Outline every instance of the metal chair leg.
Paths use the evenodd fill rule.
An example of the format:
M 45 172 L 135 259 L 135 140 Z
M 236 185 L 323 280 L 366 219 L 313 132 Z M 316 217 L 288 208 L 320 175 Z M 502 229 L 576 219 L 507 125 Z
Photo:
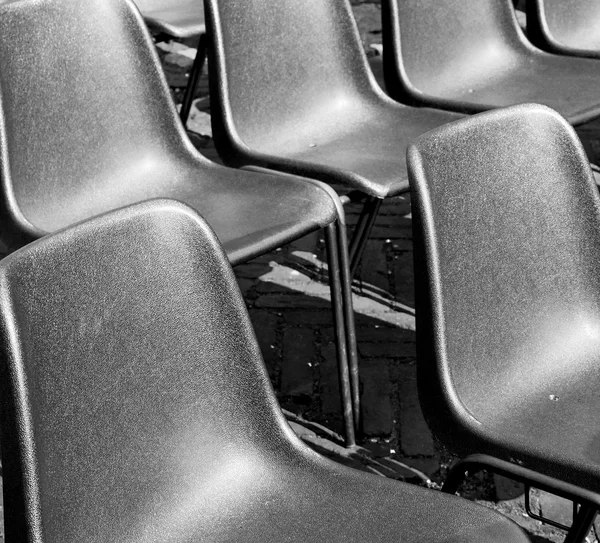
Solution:
M 457 492 L 460 485 L 465 478 L 471 466 L 469 464 L 465 465 L 463 461 L 459 461 L 450 471 L 447 476 L 442 486 L 441 491 L 445 493 L 451 494 L 455 494 Z
M 568 532 L 564 543 L 584 543 L 591 527 L 600 508 L 600 498 L 597 494 L 561 481 L 496 458 L 485 455 L 473 455 L 458 462 L 450 471 L 442 487 L 442 492 L 452 494 L 456 492 L 467 474 L 472 475 L 484 469 L 537 488 L 580 504 L 579 509 Z M 560 527 L 556 522 L 550 522 L 549 524 Z M 548 520 L 534 516 L 543 522 Z
M 331 295 L 337 351 L 338 373 L 343 416 L 345 428 L 345 441 L 347 448 L 356 445 L 354 426 L 352 397 L 348 363 L 348 354 L 346 332 L 346 315 L 342 287 L 342 274 L 340 270 L 340 255 L 337 230 L 338 226 L 335 222 L 325 227 L 325 234 Z
M 188 82 L 183 98 L 181 106 L 180 115 L 181 120 L 184 126 L 186 126 L 191 109 L 194 93 L 201 75 L 204 64 L 204 60 L 206 56 L 207 44 L 206 34 L 204 33 L 200 35 L 197 52 L 190 74 Z
M 598 512 L 598 507 L 588 504 L 581 504 L 579 510 L 573 519 L 573 523 L 563 543 L 584 543 Z
M 381 206 L 382 200 L 375 197 L 369 197 L 365 202 L 358 222 L 355 228 L 349 245 L 350 263 L 350 269 L 351 277 L 354 277 L 357 268 L 359 264 L 367 242 Z
M 357 346 L 355 320 L 352 299 L 352 292 L 351 287 L 352 279 L 349 266 L 349 252 L 347 242 L 347 235 L 344 217 L 342 216 L 337 222 L 337 235 L 339 254 L 342 295 L 344 305 L 345 323 L 345 332 L 346 336 L 349 373 L 353 411 L 354 427 L 356 435 L 360 436 L 362 432 L 362 424 L 360 400 L 360 390 Z

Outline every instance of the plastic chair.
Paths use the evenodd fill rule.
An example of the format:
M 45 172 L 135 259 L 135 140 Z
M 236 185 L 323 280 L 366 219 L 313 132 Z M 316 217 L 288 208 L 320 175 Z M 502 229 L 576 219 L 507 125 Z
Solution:
M 466 472 L 488 469 L 570 499 L 581 505 L 566 542 L 583 542 L 600 506 L 600 437 L 597 420 L 600 413 L 599 377 L 600 345 L 600 288 L 598 284 L 598 263 L 600 259 L 600 199 L 583 149 L 572 127 L 554 111 L 539 105 L 525 105 L 479 115 L 439 129 L 417 140 L 409 150 L 408 162 L 413 190 L 417 324 L 418 383 L 423 411 L 435 435 L 453 451 L 462 455 L 477 453 L 456 466 L 449 475 L 443 490 L 454 493 Z
M 405 149 L 411 140 L 422 133 L 459 117 L 440 111 L 408 108 L 393 102 L 382 91 L 371 75 L 348 0 L 325 2 L 318 0 L 266 2 L 261 0 L 207 0 L 205 4 L 209 51 L 209 75 L 213 132 L 216 147 L 222 159 L 230 165 L 254 164 L 348 186 L 353 192 L 342 200 L 367 197 L 363 212 L 350 244 L 351 272 L 355 272 L 382 199 L 398 195 L 408 190 L 405 157 Z
M 214 228 L 233 265 L 245 262 L 313 231 L 325 228 L 347 444 L 354 444 L 348 357 L 356 367 L 356 348 L 343 210 L 334 192 L 324 184 L 281 174 L 235 170 L 208 161 L 194 149 L 179 121 L 151 39 L 134 4 L 117 0 L 47 0 L 0 3 L 0 87 L 2 116 L 0 136 L 2 142 L 0 208 L 0 238 L 13 249 L 46 234 L 95 215 L 149 198 L 166 197 L 186 202 L 204 216 Z
M 458 119 L 458 115 L 432 110 L 408 108 L 390 100 L 377 85 L 369 68 L 348 0 L 329 2 L 315 0 L 266 2 L 262 0 L 205 0 L 209 56 L 209 80 L 211 96 L 211 118 L 215 145 L 223 161 L 231 166 L 254 165 L 314 178 L 326 182 L 343 184 L 353 190 L 341 201 L 366 200 L 349 244 L 351 276 L 355 273 L 383 198 L 396 196 L 408 190 L 405 150 L 414 137 L 442 124 Z M 351 365 L 354 418 L 360 427 L 360 402 L 358 368 Z
M 204 17 L 204 9 L 202 0 L 134 0 L 138 8 L 141 12 L 148 26 L 154 33 L 180 39 L 198 37 L 197 53 L 189 75 L 188 83 L 181 104 L 180 116 L 184 125 L 187 123 L 194 95 L 203 67 L 206 54 L 206 33 Z
M 278 406 L 235 278 L 213 231 L 190 209 L 178 203 L 154 201 L 113 212 L 33 243 L 0 262 L 1 433 L 6 534 L 8 541 L 80 542 L 84 541 L 255 542 L 275 541 L 310 542 L 386 541 L 455 543 L 504 542 L 524 543 L 528 540 L 516 525 L 490 510 L 458 498 L 365 473 L 333 463 L 308 449 L 291 431 Z
M 595 0 L 527 0 L 527 35 L 530 41 L 540 48 L 557 54 L 600 59 L 600 33 L 599 29 L 600 15 L 600 5 Z
M 438 107 L 447 110 L 471 113 L 528 102 L 542 103 L 560 112 L 571 124 L 578 125 L 600 116 L 600 98 L 597 90 L 600 86 L 600 64 L 592 60 L 566 58 L 542 52 L 529 43 L 518 26 L 511 0 L 480 0 L 474 3 L 457 0 L 383 0 L 382 5 L 385 83 L 388 94 L 398 101 L 414 105 Z

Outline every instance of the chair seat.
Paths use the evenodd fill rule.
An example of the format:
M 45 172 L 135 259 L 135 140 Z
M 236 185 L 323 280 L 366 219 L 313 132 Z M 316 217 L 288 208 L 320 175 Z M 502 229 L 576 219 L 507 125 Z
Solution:
M 179 190 L 169 196 L 185 202 L 198 211 L 214 229 L 232 265 L 246 261 L 250 258 L 270 251 L 304 235 L 322 228 L 335 221 L 337 211 L 332 198 L 323 198 L 327 190 L 308 180 L 289 176 L 281 177 L 225 168 L 216 166 L 215 170 L 220 174 L 206 195 L 192 186 L 190 192 Z M 265 200 L 273 202 L 269 208 L 264 205 Z
M 527 365 L 517 362 L 506 371 L 506 383 L 496 378 L 493 386 L 484 387 L 458 388 L 465 408 L 481 423 L 479 439 L 515 444 L 511 457 L 533 458 L 524 466 L 554 477 L 558 474 L 568 474 L 564 478 L 576 485 L 599 493 L 600 469 L 600 432 L 591 430 L 596 425 L 600 406 L 600 377 L 598 373 L 600 354 L 600 326 L 596 319 L 570 319 L 573 324 L 562 333 L 556 331 L 539 341 L 547 346 L 545 353 L 538 353 L 537 362 L 530 358 Z M 489 446 L 481 443 L 481 451 L 489 451 Z M 493 451 L 505 459 L 507 452 Z M 560 365 L 560 372 L 555 374 L 552 368 Z
M 447 79 L 441 78 L 440 85 L 435 88 L 435 97 L 431 97 L 432 91 L 428 89 L 419 89 L 424 95 L 423 103 L 439 104 L 441 100 L 448 100 L 451 109 L 473 113 L 501 107 L 531 102 L 541 103 L 554 109 L 563 115 L 572 124 L 579 124 L 596 118 L 600 113 L 600 101 L 598 91 L 600 87 L 600 66 L 595 60 L 564 57 L 540 52 L 532 52 L 519 58 L 503 59 L 495 65 L 505 65 L 488 78 L 476 77 L 471 85 L 466 77 L 466 83 L 459 88 L 449 83 Z M 494 63 L 494 58 L 483 58 L 480 63 Z
M 84 187 L 80 195 L 74 194 L 71 200 L 63 199 L 47 206 L 32 205 L 30 214 L 24 209 L 27 218 L 42 234 L 53 232 L 74 223 L 110 210 L 153 198 L 166 198 L 178 200 L 192 207 L 211 225 L 224 248 L 231 263 L 235 265 L 272 250 L 301 236 L 324 227 L 334 221 L 337 212 L 333 198 L 322 198 L 328 192 L 317 183 L 292 176 L 282 176 L 228 168 L 206 161 L 201 156 L 190 155 L 184 160 L 170 164 L 164 152 L 160 162 L 150 166 L 141 164 L 130 169 L 138 175 L 131 174 L 123 185 L 124 191 L 87 192 Z M 268 208 L 264 204 L 265 200 L 273 202 Z M 149 178 L 147 174 L 149 167 L 154 174 Z
M 298 443 L 295 450 L 280 450 L 277 456 L 261 451 L 246 451 L 242 454 L 231 456 L 231 463 L 224 462 L 212 473 L 212 485 L 199 484 L 195 493 L 188 495 L 187 502 L 178 506 L 184 511 L 193 511 L 197 528 L 185 525 L 185 536 L 178 541 L 232 542 L 261 543 L 268 541 L 291 543 L 336 543 L 385 541 L 443 543 L 526 543 L 530 541 L 516 524 L 491 510 L 463 499 L 350 469 L 318 456 Z
M 151 30 L 161 32 L 174 37 L 182 39 L 198 36 L 205 33 L 204 11 L 202 0 L 188 1 L 183 0 L 177 3 L 173 2 L 171 6 L 157 9 L 141 10 L 144 18 Z
M 323 117 L 313 123 L 303 122 L 304 126 L 318 126 L 320 130 L 288 131 L 295 136 L 292 140 L 272 137 L 251 143 L 252 153 L 271 167 L 288 171 L 329 182 L 337 182 L 379 198 L 393 197 L 409 189 L 406 165 L 406 147 L 416 137 L 443 124 L 460 119 L 463 115 L 427 108 L 413 108 L 386 102 L 377 102 L 363 107 L 354 103 L 345 115 L 337 111 L 329 122 Z M 340 117 L 357 120 L 354 126 L 351 121 L 340 126 Z

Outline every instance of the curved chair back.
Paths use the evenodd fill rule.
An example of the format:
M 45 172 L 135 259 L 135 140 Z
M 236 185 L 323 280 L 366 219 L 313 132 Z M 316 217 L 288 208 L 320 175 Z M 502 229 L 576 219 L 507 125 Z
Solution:
M 395 52 L 384 55 L 384 65 L 391 65 L 384 71 L 386 88 L 393 97 L 405 103 L 416 103 L 413 94 L 427 88 L 427 93 L 435 95 L 450 85 L 449 91 L 465 92 L 465 102 L 469 101 L 469 92 L 479 81 L 493 79 L 511 66 L 514 56 L 523 46 L 518 25 L 511 0 L 479 0 L 475 3 L 458 0 L 383 0 L 382 5 L 384 51 Z
M 165 182 L 174 183 L 180 173 L 182 159 L 202 161 L 189 142 L 179 121 L 151 39 L 139 14 L 131 2 L 115 0 L 84 2 L 76 0 L 19 1 L 0 3 L 0 103 L 3 113 L 0 123 L 0 138 L 3 150 L 0 159 L 1 182 L 0 213 L 3 217 L 0 234 L 9 244 L 17 247 L 43 233 L 111 209 L 152 197 Z
M 229 509 L 235 505 L 241 515 L 240 500 L 248 500 L 261 480 L 257 475 L 283 441 L 289 445 L 291 431 L 279 411 L 242 298 L 230 266 L 212 230 L 190 208 L 172 201 L 156 200 L 111 213 L 40 240 L 8 256 L 0 265 L 0 310 L 3 480 L 7 540 L 56 542 L 107 541 L 186 541 L 201 536 L 197 531 L 200 524 L 204 534 L 227 533 Z
M 258 0 L 210 0 L 205 2 L 207 29 L 213 41 L 212 61 L 216 76 L 211 79 L 211 106 L 215 112 L 213 116 L 213 132 L 217 147 L 228 161 L 235 162 L 236 158 L 228 149 L 260 149 L 264 147 L 265 134 L 269 134 L 271 154 L 274 144 L 283 149 L 294 146 L 299 134 L 337 132 L 343 124 L 338 111 L 354 107 L 357 120 L 349 115 L 347 127 L 360 118 L 360 106 L 372 97 L 376 84 L 369 70 L 349 4 L 346 0 L 331 2 L 316 0 L 273 2 Z
M 600 32 L 598 28 L 600 20 L 600 3 L 593 0 L 527 0 L 527 36 L 537 47 L 559 54 L 596 58 L 600 58 Z
M 584 151 L 573 129 L 555 112 L 542 106 L 525 105 L 483 114 L 439 128 L 417 140 L 409 152 L 409 171 L 413 187 L 417 313 L 418 376 L 423 410 L 435 433 L 456 451 L 488 453 L 518 463 L 597 491 L 600 469 L 596 423 L 599 408 L 596 391 L 600 346 L 600 289 L 598 285 L 598 263 L 600 259 L 600 201 Z

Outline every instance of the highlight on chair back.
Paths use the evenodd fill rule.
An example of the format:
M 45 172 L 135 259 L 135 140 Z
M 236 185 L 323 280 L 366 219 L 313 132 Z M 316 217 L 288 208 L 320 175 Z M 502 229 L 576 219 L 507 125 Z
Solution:
M 188 81 L 181 105 L 180 116 L 185 126 L 189 116 L 194 95 L 203 68 L 206 55 L 206 32 L 204 18 L 203 0 L 133 0 L 141 12 L 149 28 L 160 38 L 167 37 L 179 39 L 198 37 L 197 52 L 190 72 Z
M 511 0 L 479 0 L 475 2 L 460 0 L 382 0 L 382 21 L 384 52 L 384 72 L 386 89 L 389 95 L 400 102 L 469 113 L 475 113 L 495 108 L 529 102 L 538 102 L 558 110 L 571 124 L 578 125 L 600 116 L 600 63 L 590 59 L 574 59 L 548 54 L 534 47 L 525 37 L 519 27 Z
M 324 2 L 319 0 L 265 2 L 261 0 L 206 0 L 205 5 L 210 60 L 209 65 L 213 133 L 217 150 L 226 163 L 237 166 L 250 164 L 303 175 L 331 183 L 344 185 L 353 191 L 342 200 L 366 199 L 363 212 L 350 244 L 351 269 L 354 274 L 383 198 L 393 197 L 408 191 L 404 149 L 412 139 L 430 129 L 459 118 L 443 112 L 403 107 L 392 101 L 379 88 L 369 68 L 349 1 Z
M 122 206 L 157 197 L 172 198 L 187 203 L 212 224 L 233 265 L 240 264 L 319 229 L 325 229 L 345 426 L 348 445 L 354 442 L 348 359 L 356 366 L 356 347 L 343 210 L 336 194 L 326 184 L 287 175 L 236 170 L 208 161 L 192 146 L 178 117 L 152 41 L 140 14 L 129 0 L 42 0 L 34 2 L 24 0 L 0 4 L 0 135 L 3 150 L 0 160 L 0 239 L 13 250 L 32 240 L 79 221 Z
M 600 286 L 597 280 L 600 257 L 600 199 L 583 149 L 572 127 L 557 112 L 540 105 L 524 105 L 486 113 L 440 128 L 416 140 L 407 154 L 412 187 L 417 320 L 417 376 L 421 405 L 434 434 L 455 453 L 469 456 L 452 470 L 443 489 L 453 494 L 467 471 L 490 470 L 569 499 L 580 505 L 567 541 L 582 543 L 600 506 L 600 441 L 597 421 L 600 414 L 600 372 Z
M 540 48 L 556 54 L 600 59 L 600 4 L 595 0 L 528 0 L 526 5 L 527 15 L 527 35 L 530 41 Z
M 77 543 L 88 541 L 250 542 L 281 541 L 310 543 L 360 541 L 527 543 L 528 539 L 514 523 L 490 510 L 461 499 L 341 466 L 309 450 L 289 428 L 277 404 L 245 306 L 227 258 L 209 225 L 183 204 L 162 200 L 135 205 L 110 213 L 32 243 L 0 262 L 0 420 L 6 536 L 8 541 L 43 541 L 47 543 Z

